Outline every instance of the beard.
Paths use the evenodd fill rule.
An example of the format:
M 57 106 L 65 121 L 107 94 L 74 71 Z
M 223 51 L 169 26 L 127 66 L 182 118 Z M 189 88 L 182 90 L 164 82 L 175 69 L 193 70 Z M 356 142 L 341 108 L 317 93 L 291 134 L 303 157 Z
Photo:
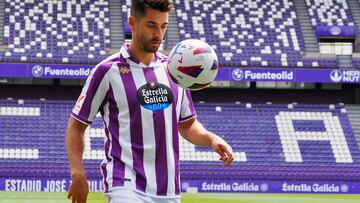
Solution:
M 140 37 L 140 40 L 139 40 L 142 47 L 144 51 L 145 51 L 149 53 L 156 53 L 159 48 L 160 44 L 161 44 L 162 40 L 157 38 L 147 39 L 143 37 Z M 156 43 L 156 45 L 155 45 L 152 43 Z

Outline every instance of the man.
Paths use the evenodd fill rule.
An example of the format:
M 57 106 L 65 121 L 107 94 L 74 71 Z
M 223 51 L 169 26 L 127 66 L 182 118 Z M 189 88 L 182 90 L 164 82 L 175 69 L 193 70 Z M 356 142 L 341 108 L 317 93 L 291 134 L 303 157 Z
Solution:
M 191 98 L 190 93 L 177 86 L 170 78 L 166 69 L 167 57 L 157 52 L 166 31 L 169 15 L 173 5 L 169 0 L 132 0 L 131 15 L 128 22 L 132 30 L 132 40 L 130 44 L 124 44 L 119 53 L 108 58 L 95 67 L 92 71 L 73 110 L 66 133 L 66 143 L 72 181 L 69 189 L 68 196 L 73 202 L 80 203 L 86 202 L 88 191 L 88 185 L 84 170 L 82 157 L 84 146 L 83 138 L 85 129 L 94 119 L 96 115 L 100 110 L 103 120 L 105 129 L 105 157 L 101 165 L 105 191 L 104 191 L 109 203 L 139 203 L 175 203 L 180 202 L 179 166 L 179 132 L 187 141 L 198 145 L 211 146 L 227 167 L 231 164 L 234 156 L 231 147 L 220 137 L 206 130 L 196 119 L 196 113 Z

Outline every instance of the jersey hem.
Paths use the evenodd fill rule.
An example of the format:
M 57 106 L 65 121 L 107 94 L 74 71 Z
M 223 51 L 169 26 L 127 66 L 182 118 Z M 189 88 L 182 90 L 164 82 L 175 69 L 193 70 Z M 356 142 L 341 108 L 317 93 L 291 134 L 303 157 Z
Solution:
M 198 117 L 196 116 L 198 115 L 195 114 L 191 115 L 187 117 L 181 119 L 180 118 L 178 123 L 181 123 L 192 119 Z
M 86 125 L 90 125 L 92 122 L 82 119 L 81 116 L 77 115 L 73 113 L 71 113 L 71 117 L 82 123 Z
M 181 197 L 180 193 L 179 195 L 172 195 L 160 196 L 144 192 L 133 188 L 124 186 L 119 186 L 121 187 L 112 187 L 112 188 L 107 191 L 109 192 L 102 192 L 105 194 L 112 192 L 116 192 L 117 190 L 126 189 L 134 191 L 150 197 L 162 199 L 176 199 L 181 198 Z

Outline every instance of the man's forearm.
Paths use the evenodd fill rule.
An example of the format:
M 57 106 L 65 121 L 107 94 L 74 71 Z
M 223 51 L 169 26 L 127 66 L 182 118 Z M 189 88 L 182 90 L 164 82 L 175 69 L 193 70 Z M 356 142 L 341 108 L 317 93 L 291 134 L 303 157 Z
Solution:
M 76 121 L 70 120 L 69 123 L 66 133 L 66 140 L 67 152 L 70 170 L 71 176 L 76 175 L 83 174 L 85 175 L 83 163 L 84 140 L 84 129 L 83 129 L 75 124 Z
M 185 139 L 193 144 L 197 145 L 206 146 L 210 146 L 212 141 L 218 137 L 218 136 L 211 132 L 205 129 L 202 124 L 195 119 L 192 122 L 190 121 L 186 123 L 182 124 L 179 125 L 179 130 L 181 134 Z M 197 136 L 192 136 L 192 135 L 196 135 Z

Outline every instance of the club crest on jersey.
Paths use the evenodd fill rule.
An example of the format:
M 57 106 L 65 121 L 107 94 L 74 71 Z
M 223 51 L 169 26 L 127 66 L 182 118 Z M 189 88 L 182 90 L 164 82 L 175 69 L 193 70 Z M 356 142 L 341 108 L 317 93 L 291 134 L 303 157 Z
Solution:
M 120 74 L 128 74 L 130 71 L 130 69 L 126 66 L 120 66 L 119 69 Z
M 165 85 L 161 83 L 157 83 L 156 81 L 149 81 L 148 83 L 140 87 L 137 92 L 137 97 L 138 101 L 141 105 L 144 108 L 152 111 L 156 111 L 163 110 L 169 107 L 173 100 L 173 95 L 171 89 Z

